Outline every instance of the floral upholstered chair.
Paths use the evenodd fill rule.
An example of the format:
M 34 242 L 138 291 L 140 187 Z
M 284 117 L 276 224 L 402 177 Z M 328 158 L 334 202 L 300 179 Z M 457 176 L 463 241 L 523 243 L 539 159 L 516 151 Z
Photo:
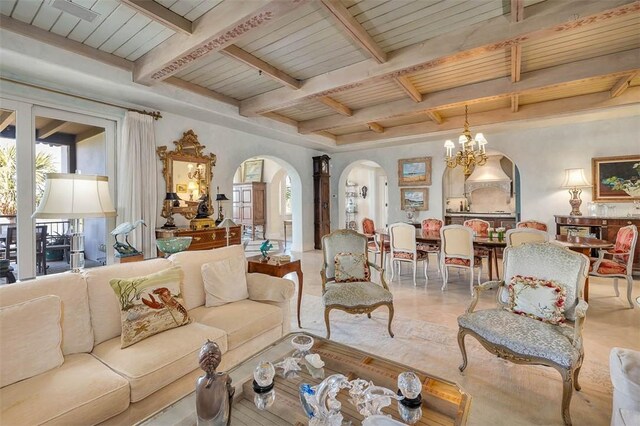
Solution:
M 374 254 L 374 263 L 378 262 L 377 261 L 377 255 L 381 253 L 381 248 L 379 243 L 376 237 L 375 230 L 375 224 L 373 220 L 369 218 L 363 218 L 362 222 L 362 226 L 363 234 L 367 237 L 368 241 L 367 246 L 368 252 Z M 390 245 L 388 241 L 384 241 L 383 248 L 386 255 L 390 250 Z
M 491 226 L 489 222 L 481 219 L 470 219 L 463 222 L 463 225 L 472 229 L 474 233 L 474 236 L 483 237 L 488 237 L 488 231 Z M 483 247 L 478 247 L 474 249 L 475 256 L 489 259 L 490 253 L 490 249 Z
M 444 224 L 442 220 L 435 218 L 428 218 L 421 221 L 421 227 L 422 231 L 429 233 L 438 233 Z M 429 254 L 436 254 L 438 267 L 439 268 L 440 260 L 439 256 L 440 254 L 440 242 L 434 243 L 417 243 L 417 249 L 421 251 L 425 252 Z M 440 271 L 438 268 L 438 273 Z
M 324 307 L 324 315 L 328 339 L 330 335 L 330 327 L 329 316 L 331 310 L 338 309 L 353 314 L 359 314 L 366 313 L 371 319 L 371 312 L 381 306 L 385 306 L 389 309 L 388 331 L 391 337 L 394 336 L 391 330 L 391 325 L 394 313 L 393 298 L 384 279 L 384 270 L 367 260 L 367 237 L 352 230 L 337 230 L 322 237 L 323 263 L 321 272 L 322 286 L 322 299 Z M 370 268 L 375 268 L 379 273 L 381 284 L 372 282 Z
M 516 228 L 524 228 L 535 229 L 541 231 L 547 232 L 548 229 L 546 224 L 545 223 L 533 220 L 529 220 L 527 221 L 523 221 L 519 222 L 516 224 Z
M 447 225 L 440 229 L 441 240 L 440 269 L 443 276 L 443 283 L 442 290 L 444 291 L 448 284 L 449 268 L 452 267 L 456 268 L 469 269 L 470 276 L 469 281 L 470 291 L 473 296 L 473 285 L 474 269 L 478 267 L 478 284 L 480 284 L 480 278 L 482 271 L 482 262 L 479 256 L 474 255 L 473 238 L 473 231 L 469 227 L 458 225 Z
M 630 307 L 633 308 L 632 291 L 633 286 L 632 267 L 634 259 L 634 254 L 638 236 L 638 231 L 635 225 L 629 225 L 619 229 L 613 249 L 605 250 L 600 250 L 598 258 L 591 258 L 591 266 L 589 275 L 600 277 L 613 278 L 616 296 L 619 296 L 618 283 L 618 278 L 625 278 L 627 281 L 627 297 Z
M 463 362 L 459 368 L 462 373 L 468 364 L 464 338 L 467 334 L 474 337 L 490 352 L 513 363 L 551 366 L 559 371 L 563 379 L 562 416 L 566 425 L 571 424 L 569 407 L 574 388 L 579 391 L 578 376 L 584 356 L 582 333 L 583 322 L 588 305 L 582 298 L 584 284 L 587 276 L 588 260 L 586 256 L 555 244 L 547 243 L 530 243 L 508 248 L 504 252 L 504 281 L 491 281 L 481 284 L 474 293 L 474 298 L 466 312 L 458 318 L 459 329 L 458 340 Z M 474 312 L 480 291 L 498 289 L 496 308 Z

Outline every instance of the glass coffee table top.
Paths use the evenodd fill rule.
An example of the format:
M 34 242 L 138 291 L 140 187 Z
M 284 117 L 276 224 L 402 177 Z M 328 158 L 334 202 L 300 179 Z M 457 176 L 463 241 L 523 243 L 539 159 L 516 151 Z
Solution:
M 228 371 L 233 380 L 236 391 L 233 404 L 231 425 L 307 425 L 308 421 L 300 402 L 298 391 L 300 384 L 307 383 L 314 386 L 332 374 L 342 374 L 350 380 L 360 378 L 395 391 L 397 390 L 397 376 L 404 371 L 414 371 L 423 383 L 421 413 L 418 420 L 411 424 L 422 425 L 465 425 L 472 398 L 453 383 L 395 362 L 313 335 L 314 343 L 310 353 L 319 354 L 325 365 L 320 371 L 307 368 L 306 363 L 301 361 L 301 371 L 283 378 L 282 369 L 277 369 L 273 397 L 257 397 L 253 389 L 253 371 L 260 361 L 266 360 L 276 364 L 295 352 L 291 344 L 291 338 L 300 333 L 294 333 L 286 336 L 257 354 Z M 196 425 L 195 402 L 195 393 L 192 393 L 141 423 L 143 425 Z M 349 399 L 348 389 L 342 389 L 337 398 L 342 404 L 341 412 L 345 421 L 351 421 L 353 425 L 360 425 L 363 419 Z M 403 410 L 406 418 L 409 413 L 393 399 L 391 405 L 382 410 L 396 420 L 406 422 L 398 410 Z M 273 400 L 266 409 L 259 409 L 255 404 L 264 405 L 269 398 Z

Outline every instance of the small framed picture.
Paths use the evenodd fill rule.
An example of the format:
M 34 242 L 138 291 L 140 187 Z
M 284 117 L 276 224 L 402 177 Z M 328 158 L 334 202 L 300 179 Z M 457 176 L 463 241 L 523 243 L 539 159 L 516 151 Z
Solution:
M 408 207 L 412 207 L 417 211 L 428 210 L 428 202 L 429 192 L 428 188 L 400 188 L 401 200 L 401 209 L 404 210 Z
M 592 195 L 593 201 L 606 202 L 630 202 L 640 200 L 640 155 L 633 155 L 629 156 L 607 157 L 592 158 L 592 182 L 593 188 Z
M 262 182 L 263 176 L 263 159 L 257 160 L 248 160 L 243 163 L 243 182 Z
M 187 191 L 187 184 L 185 183 L 179 183 L 177 184 L 176 185 L 176 193 L 186 193 Z
M 398 160 L 398 186 L 427 186 L 431 185 L 431 157 L 420 157 L 416 158 L 402 159 Z

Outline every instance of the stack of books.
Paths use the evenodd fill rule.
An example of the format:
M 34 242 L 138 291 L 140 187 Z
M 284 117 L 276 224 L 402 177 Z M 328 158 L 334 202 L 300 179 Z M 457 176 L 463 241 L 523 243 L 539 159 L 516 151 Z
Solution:
M 274 254 L 276 255 L 271 255 L 268 262 L 270 264 L 279 265 L 283 264 L 288 263 L 292 260 L 290 255 L 282 254 Z

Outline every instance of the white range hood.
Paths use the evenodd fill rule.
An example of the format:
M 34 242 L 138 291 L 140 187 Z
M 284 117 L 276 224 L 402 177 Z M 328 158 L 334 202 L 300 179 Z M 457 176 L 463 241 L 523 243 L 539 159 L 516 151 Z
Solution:
M 489 156 L 485 165 L 481 166 L 476 166 L 474 170 L 465 183 L 465 189 L 468 194 L 478 189 L 485 188 L 497 188 L 509 193 L 511 189 L 511 180 L 505 173 L 500 164 L 500 160 L 504 157 L 501 155 L 496 155 L 492 156 Z

